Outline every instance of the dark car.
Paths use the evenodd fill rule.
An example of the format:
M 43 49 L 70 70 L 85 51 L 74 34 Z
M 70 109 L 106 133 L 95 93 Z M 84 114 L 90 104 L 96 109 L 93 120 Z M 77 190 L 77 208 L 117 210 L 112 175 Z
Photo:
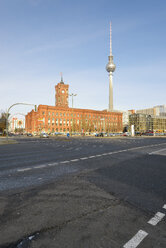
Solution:
M 27 136 L 32 137 L 33 135 L 31 133 L 27 133 Z
M 104 137 L 104 134 L 102 132 L 95 135 L 97 137 Z

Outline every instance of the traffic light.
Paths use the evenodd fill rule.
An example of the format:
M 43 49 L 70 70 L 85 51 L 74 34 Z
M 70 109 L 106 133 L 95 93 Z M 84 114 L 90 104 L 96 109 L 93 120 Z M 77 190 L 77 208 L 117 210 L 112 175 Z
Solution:
M 35 112 L 37 112 L 37 105 L 35 105 Z

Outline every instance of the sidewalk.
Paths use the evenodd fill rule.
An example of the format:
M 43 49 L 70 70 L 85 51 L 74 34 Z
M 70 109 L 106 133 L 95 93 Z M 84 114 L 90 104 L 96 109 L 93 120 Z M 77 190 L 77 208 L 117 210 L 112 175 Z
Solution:
M 6 137 L 0 137 L 0 145 L 12 144 L 16 144 L 17 142 L 18 141 L 8 138 L 8 141 Z

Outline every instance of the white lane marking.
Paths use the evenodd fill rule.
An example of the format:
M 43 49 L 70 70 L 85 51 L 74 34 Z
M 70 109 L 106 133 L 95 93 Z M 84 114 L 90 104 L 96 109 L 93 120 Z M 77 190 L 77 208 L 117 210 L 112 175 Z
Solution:
M 74 159 L 69 161 L 69 162 L 73 162 L 81 160 L 84 160 L 95 157 L 100 157 L 104 155 L 108 155 L 120 153 L 132 150 L 140 149 L 149 147 L 153 147 L 163 145 L 165 145 L 166 143 L 159 143 L 161 144 L 157 144 L 145 146 L 136 147 L 123 150 L 115 151 L 107 153 L 95 155 L 96 156 L 85 157 L 78 159 Z M 39 168 L 45 168 L 43 167 L 58 165 L 60 163 L 66 162 L 64 161 L 58 163 L 57 162 L 53 163 L 48 163 L 50 164 L 36 166 L 32 168 L 19 169 L 16 171 L 21 172 L 26 171 Z M 164 150 L 166 149 L 162 149 L 160 150 Z
M 114 151 L 110 153 L 107 154 L 115 154 L 120 153 L 131 150 L 129 149 L 124 150 Z
M 157 225 L 158 221 L 159 223 L 164 217 L 166 215 L 160 212 L 157 212 L 155 216 L 148 221 L 148 223 L 154 226 Z
M 125 248 L 133 248 L 137 247 L 148 234 L 148 233 L 142 230 L 139 230 L 136 235 L 123 246 Z
M 35 166 L 32 168 L 38 169 L 39 168 L 43 168 L 47 166 L 48 165 L 37 165 L 39 166 Z
M 68 148 L 65 150 L 72 150 L 74 148 Z
M 79 159 L 72 159 L 74 160 L 69 160 L 72 162 L 79 161 Z
M 128 149 L 128 150 L 132 150 L 144 148 L 153 147 L 162 145 L 166 145 L 166 143 L 158 143 L 160 144 L 148 145 L 142 146 Z
M 164 204 L 163 208 L 166 209 L 166 204 Z
M 66 164 L 64 163 L 69 163 L 71 161 L 63 161 L 59 163 Z
M 19 169 L 16 171 L 21 172 L 31 170 L 33 168 L 26 168 L 22 169 Z
M 129 150 L 131 149 L 126 149 L 119 151 L 120 152 L 124 152 Z
M 48 166 L 52 166 L 57 165 L 59 164 L 56 162 L 54 163 L 49 163 Z
M 166 150 L 166 148 L 162 149 L 149 153 L 149 155 L 158 153 L 159 152 Z

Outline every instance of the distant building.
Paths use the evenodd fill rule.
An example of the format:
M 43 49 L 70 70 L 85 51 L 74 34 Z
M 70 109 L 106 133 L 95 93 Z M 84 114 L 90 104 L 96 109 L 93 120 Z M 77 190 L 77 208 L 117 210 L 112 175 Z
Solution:
M 131 114 L 129 117 L 129 126 L 134 125 L 135 132 L 151 132 L 149 131 L 156 132 L 166 132 L 166 117 L 162 116 L 158 116 L 143 114 L 138 113 L 134 114 Z
M 123 117 L 122 122 L 123 120 L 123 127 L 127 127 L 129 124 L 129 115 L 133 114 L 134 112 L 135 114 L 135 110 L 125 110 L 127 111 L 122 111 Z
M 166 116 L 166 105 L 159 105 L 157 106 L 153 106 L 155 107 L 145 109 L 137 110 L 136 109 L 136 113 L 145 114 L 153 116 Z
M 115 110 L 115 112 L 119 112 L 122 113 L 122 118 L 123 132 L 124 132 L 128 131 L 129 127 L 129 117 L 130 115 L 135 113 L 135 110 L 121 110 L 123 111 L 119 110 Z
M 13 132 L 17 129 L 25 129 L 25 120 L 23 119 L 21 119 L 14 117 L 10 120 L 9 127 L 9 131 L 12 132 Z
M 25 116 L 25 126 L 26 132 L 33 133 L 38 133 L 45 132 L 49 133 L 60 132 L 104 132 L 121 132 L 123 127 L 122 126 L 122 113 L 114 112 L 108 112 L 107 110 L 99 111 L 87 109 L 69 108 L 68 103 L 68 99 L 69 95 L 68 93 L 69 85 L 64 83 L 62 77 L 61 80 L 55 87 L 55 106 L 41 105 L 38 106 L 37 113 L 33 110 Z
M 153 131 L 162 132 L 166 132 L 166 116 L 152 116 L 152 129 Z
M 135 113 L 137 114 L 131 114 L 129 117 L 129 126 L 134 125 L 135 132 L 141 132 L 152 131 L 151 118 L 151 116 L 150 115 Z

